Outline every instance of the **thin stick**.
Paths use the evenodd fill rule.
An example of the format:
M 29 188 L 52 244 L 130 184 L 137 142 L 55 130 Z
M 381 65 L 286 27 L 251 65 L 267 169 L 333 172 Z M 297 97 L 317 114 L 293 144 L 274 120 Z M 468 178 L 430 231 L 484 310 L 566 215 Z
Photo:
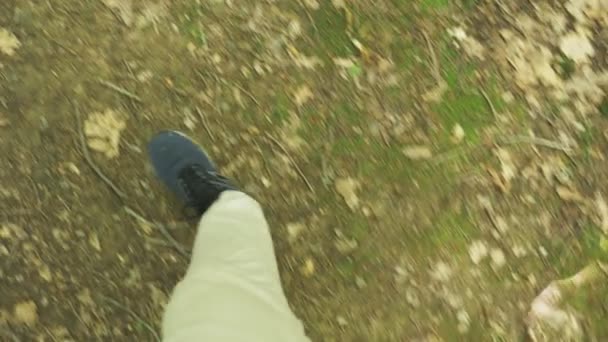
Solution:
M 259 101 L 255 98 L 253 94 L 248 91 L 238 84 L 235 83 L 235 86 L 249 97 L 256 105 L 260 106 L 260 105 Z M 230 86 L 230 84 L 225 80 L 221 78 L 217 78 L 219 81 L 227 86 Z
M 315 193 L 313 186 L 311 184 L 303 172 L 299 167 L 295 161 L 291 156 L 287 150 L 278 140 L 268 133 L 266 133 L 267 138 L 269 139 L 283 151 L 290 161 L 307 186 L 311 192 Z
M 128 313 L 136 319 L 140 323 L 153 335 L 155 340 L 159 342 L 161 342 L 161 339 L 155 330 L 151 325 L 151 324 L 142 319 L 140 316 L 130 309 L 117 301 L 111 298 L 100 295 L 103 300 L 124 311 Z
M 103 85 L 117 92 L 122 95 L 127 97 L 140 103 L 142 103 L 143 102 L 141 98 L 125 89 L 118 86 L 108 81 L 106 81 L 101 79 L 97 81 Z
M 185 247 L 175 240 L 165 227 L 161 223 L 152 222 L 146 219 L 134 211 L 134 210 L 127 206 L 124 206 L 125 212 L 139 221 L 149 225 L 157 228 L 165 238 L 176 250 L 178 252 L 183 256 L 187 258 L 189 257 L 189 254 Z
M 215 141 L 215 138 L 213 134 L 208 125 L 207 119 L 206 118 L 201 111 L 199 107 L 195 107 L 195 109 L 197 113 L 201 120 L 201 122 L 204 128 L 211 139 L 213 141 Z
M 497 112 L 493 103 L 488 95 L 484 89 L 480 89 L 480 92 L 488 104 L 495 119 L 497 116 Z
M 84 321 L 76 309 L 74 305 L 70 302 L 68 302 L 74 314 L 78 320 L 82 323 L 85 328 L 89 328 L 88 324 Z
M 549 140 L 541 138 L 532 137 L 524 136 L 515 136 L 501 140 L 501 143 L 506 144 L 531 144 L 562 151 L 567 154 L 572 153 L 572 148 L 556 142 Z
M 427 44 L 427 47 L 431 56 L 432 61 L 433 65 L 433 74 L 437 84 L 442 84 L 444 81 L 442 77 L 441 76 L 439 62 L 436 53 L 428 35 L 426 31 L 423 30 L 422 33 Z
M 86 139 L 84 133 L 84 128 L 81 116 L 78 107 L 74 104 L 76 111 L 77 121 L 81 147 L 82 152 L 84 156 L 85 160 L 89 166 L 100 179 L 120 198 L 124 200 L 126 197 L 125 193 L 117 186 L 97 167 L 92 158 L 89 151 L 86 143 Z

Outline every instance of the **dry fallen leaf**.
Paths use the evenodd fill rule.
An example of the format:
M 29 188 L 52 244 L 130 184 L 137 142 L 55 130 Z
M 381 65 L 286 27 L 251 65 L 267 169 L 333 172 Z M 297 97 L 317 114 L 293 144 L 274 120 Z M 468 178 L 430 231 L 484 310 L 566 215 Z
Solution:
M 298 107 L 300 107 L 313 98 L 314 95 L 308 86 L 304 85 L 300 87 L 294 92 L 294 101 Z
M 17 38 L 13 33 L 3 28 L 0 28 L 0 52 L 10 56 L 14 55 L 14 53 L 21 45 L 20 41 Z
M 311 258 L 307 258 L 303 264 L 300 268 L 300 273 L 306 277 L 310 277 L 314 274 L 315 270 L 315 266 L 314 262 Z
M 584 202 L 585 200 L 584 198 L 578 191 L 569 189 L 569 188 L 562 186 L 556 186 L 556 191 L 559 197 L 563 200 L 567 202 Z
M 484 241 L 479 240 L 475 240 L 469 247 L 469 248 L 468 252 L 472 262 L 476 265 L 480 263 L 483 259 L 487 257 L 489 252 L 487 247 Z
M 436 103 L 440 102 L 442 100 L 443 96 L 448 89 L 448 85 L 446 81 L 441 80 L 441 82 L 431 89 L 425 93 L 423 95 L 423 100 L 427 102 Z
M 288 236 L 288 241 L 291 243 L 297 240 L 298 238 L 305 229 L 307 227 L 302 223 L 298 222 L 295 222 L 291 223 L 287 223 L 286 228 Z
M 348 254 L 355 250 L 358 246 L 358 242 L 354 239 L 342 238 L 338 238 L 335 242 L 334 244 L 337 250 L 342 254 Z
M 489 174 L 493 184 L 502 192 L 507 194 L 510 190 L 510 186 L 511 188 L 510 182 L 505 179 L 502 175 L 492 168 L 488 167 L 487 170 L 488 174 Z
M 345 0 L 331 0 L 333 6 L 338 9 L 342 9 L 346 7 Z
M 427 146 L 423 146 L 420 145 L 416 146 L 411 146 L 405 147 L 402 151 L 403 154 L 408 158 L 413 160 L 417 160 L 428 159 L 432 157 L 432 153 L 431 149 Z
M 90 148 L 95 151 L 100 152 L 105 154 L 107 158 L 113 158 L 119 155 L 119 145 L 121 133 L 126 127 L 126 123 L 121 114 L 109 109 L 104 112 L 95 112 L 90 114 L 84 125 L 84 132 L 87 138 L 87 143 Z
M 131 0 L 101 0 L 104 4 L 118 15 L 125 25 L 131 26 L 133 22 L 133 8 Z
M 10 122 L 3 113 L 0 113 L 0 127 L 5 127 L 9 125 L 10 123 Z
M 590 58 L 594 56 L 595 52 L 594 48 L 589 39 L 584 33 L 580 32 L 570 32 L 561 38 L 559 45 L 560 49 L 564 54 L 566 56 L 578 64 L 588 62 Z
M 465 132 L 463 128 L 460 124 L 455 124 L 452 130 L 452 142 L 456 144 L 458 144 L 462 142 L 465 136 Z
M 91 233 L 91 234 L 89 237 L 89 243 L 93 248 L 99 252 L 100 250 L 101 252 L 101 246 L 99 238 L 97 234 L 95 233 Z
M 601 221 L 601 226 L 600 224 L 602 231 L 606 234 L 608 234 L 608 205 L 601 194 L 600 192 L 596 193 L 595 204 L 597 210 L 599 214 Z
M 304 4 L 309 8 L 315 10 L 319 9 L 320 7 L 320 5 L 318 1 L 316 0 L 304 0 Z
M 15 323 L 30 325 L 34 325 L 38 319 L 37 306 L 35 302 L 30 300 L 18 303 L 14 306 L 14 315 L 13 319 Z
M 350 209 L 353 210 L 358 209 L 360 202 L 356 192 L 359 187 L 359 183 L 352 178 L 348 177 L 349 178 L 341 178 L 336 180 L 335 185 L 336 190 L 343 198 Z

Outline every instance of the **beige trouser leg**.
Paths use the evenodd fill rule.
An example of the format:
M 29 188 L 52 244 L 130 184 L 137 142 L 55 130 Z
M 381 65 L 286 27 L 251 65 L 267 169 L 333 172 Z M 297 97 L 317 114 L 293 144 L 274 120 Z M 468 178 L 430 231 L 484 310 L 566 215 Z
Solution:
M 307 341 L 301 323 L 291 311 L 282 289 L 269 230 L 261 208 L 255 200 L 240 192 L 229 191 L 223 193 L 201 219 L 194 245 L 191 262 L 184 279 L 177 285 L 166 309 L 163 322 L 163 340 L 167 342 L 188 341 L 261 341 L 266 342 Z

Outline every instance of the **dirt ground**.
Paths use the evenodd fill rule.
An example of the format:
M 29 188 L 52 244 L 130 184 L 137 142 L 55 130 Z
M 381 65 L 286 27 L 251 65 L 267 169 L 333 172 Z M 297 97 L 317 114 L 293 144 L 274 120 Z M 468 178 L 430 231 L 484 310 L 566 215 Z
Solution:
M 607 163 L 608 139 L 608 6 L 601 0 L 520 1 L 480 0 L 304 0 L 296 1 L 174 0 L 2 0 L 0 10 L 0 341 L 159 341 L 161 314 L 173 287 L 184 273 L 197 224 L 156 180 L 146 158 L 145 144 L 156 131 L 176 128 L 192 136 L 211 153 L 224 173 L 261 202 L 270 221 L 285 292 L 313 341 L 590 340 L 608 339 L 607 267 L 608 247 Z M 560 292 L 549 299 L 538 295 L 552 283 Z M 579 277 L 560 282 L 584 269 Z

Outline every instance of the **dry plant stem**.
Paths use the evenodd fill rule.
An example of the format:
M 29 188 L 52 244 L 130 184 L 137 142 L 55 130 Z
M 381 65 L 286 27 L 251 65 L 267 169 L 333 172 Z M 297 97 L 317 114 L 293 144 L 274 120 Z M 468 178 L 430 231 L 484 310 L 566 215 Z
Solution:
M 140 323 L 152 334 L 156 342 L 161 342 L 161 338 L 152 326 L 151 324 L 144 320 L 137 314 L 133 311 L 119 302 L 109 297 L 101 296 L 102 299 L 108 303 L 128 313 Z
M 258 106 L 260 106 L 260 104 L 258 100 L 256 99 L 252 93 L 248 91 L 238 84 L 235 84 L 235 87 L 242 91 L 245 94 Z M 230 84 L 225 80 L 221 78 L 217 78 L 217 80 L 227 86 L 230 86 Z
M 313 186 L 311 184 L 303 172 L 299 167 L 293 158 L 288 152 L 287 150 L 278 140 L 268 133 L 266 133 L 267 138 L 273 142 L 276 146 L 280 148 L 290 161 L 311 192 L 315 193 Z
M 102 80 L 101 79 L 97 81 L 106 87 L 115 91 L 122 95 L 127 97 L 140 103 L 142 103 L 143 102 L 141 98 L 131 92 L 108 81 Z
M 77 106 L 75 105 L 79 135 L 81 147 L 81 150 L 87 163 L 98 177 L 120 198 L 124 200 L 126 197 L 125 193 L 108 178 L 100 169 L 94 162 L 91 156 L 86 143 L 86 139 L 84 133 L 84 129 L 80 112 Z
M 204 128 L 211 139 L 213 141 L 215 141 L 215 138 L 212 132 L 209 127 L 206 117 L 203 114 L 199 107 L 196 107 L 195 109 L 197 113 L 201 120 L 201 122 Z
M 572 148 L 569 147 L 557 142 L 541 138 L 532 137 L 524 136 L 516 136 L 510 137 L 499 141 L 504 144 L 529 144 L 536 145 L 548 148 L 562 151 L 567 154 L 572 153 Z
M 497 118 L 497 112 L 493 103 L 488 95 L 484 89 L 480 89 L 480 92 L 488 104 L 490 108 L 494 118 Z
M 127 206 L 124 207 L 125 212 L 139 221 L 154 227 L 158 229 L 164 237 L 175 249 L 179 253 L 184 257 L 188 258 L 190 254 L 185 247 L 181 245 L 178 241 L 175 240 L 165 227 L 161 224 L 154 222 L 149 221 L 142 216 L 135 212 L 134 210 Z
M 426 31 L 422 31 L 422 33 L 427 44 L 427 47 L 431 56 L 432 61 L 433 65 L 433 75 L 438 85 L 441 85 L 444 81 L 441 75 L 440 70 L 439 62 L 435 51 L 427 32 Z

